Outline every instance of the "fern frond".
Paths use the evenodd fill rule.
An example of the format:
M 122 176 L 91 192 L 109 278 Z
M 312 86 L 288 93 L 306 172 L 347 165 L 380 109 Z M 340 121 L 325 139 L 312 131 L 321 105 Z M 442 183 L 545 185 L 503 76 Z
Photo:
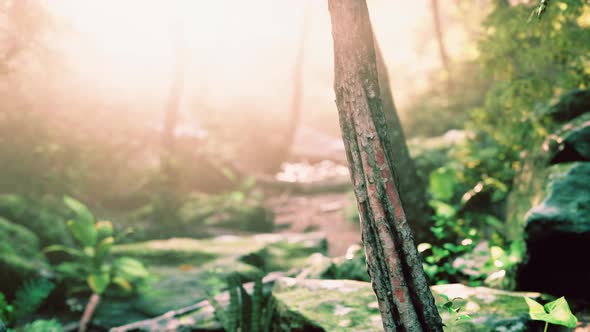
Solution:
M 49 280 L 44 278 L 39 278 L 26 281 L 18 288 L 15 295 L 15 299 L 12 304 L 14 308 L 15 320 L 18 320 L 32 314 L 37 311 L 53 290 L 55 288 L 55 284 Z

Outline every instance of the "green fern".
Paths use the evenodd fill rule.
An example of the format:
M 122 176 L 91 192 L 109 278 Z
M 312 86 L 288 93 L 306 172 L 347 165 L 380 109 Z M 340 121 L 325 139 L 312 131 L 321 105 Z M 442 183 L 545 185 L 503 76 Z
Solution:
M 55 286 L 52 282 L 44 278 L 35 279 L 29 280 L 23 283 L 16 292 L 15 299 L 12 304 L 14 311 L 14 320 L 17 321 L 20 319 L 32 314 L 37 311 L 53 290 Z
M 210 302 L 215 310 L 215 315 L 222 325 L 225 331 L 230 332 L 269 332 L 272 321 L 274 309 L 274 300 L 270 293 L 264 294 L 263 287 L 262 276 L 258 276 L 254 281 L 253 294 L 249 294 L 243 286 L 238 275 L 232 275 L 227 278 L 229 297 L 229 303 L 226 311 L 215 298 L 210 296 Z

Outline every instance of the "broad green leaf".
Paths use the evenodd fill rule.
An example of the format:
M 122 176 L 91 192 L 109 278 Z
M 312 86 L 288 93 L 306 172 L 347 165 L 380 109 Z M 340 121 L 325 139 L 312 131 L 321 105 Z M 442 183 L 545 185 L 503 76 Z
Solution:
M 149 272 L 141 262 L 132 258 L 126 257 L 121 257 L 116 260 L 113 265 L 117 275 L 125 278 L 131 280 L 136 280 L 145 278 L 149 276 Z
M 431 199 L 430 204 L 435 211 L 435 215 L 443 217 L 449 219 L 454 217 L 457 211 L 452 205 L 436 200 L 432 200 Z
M 70 209 L 74 211 L 76 215 L 78 220 L 88 224 L 94 224 L 94 218 L 92 214 L 89 210 L 84 204 L 77 200 L 68 196 L 64 196 L 64 202 Z
M 454 194 L 454 190 L 457 183 L 454 172 L 447 168 L 442 167 L 437 169 L 430 174 L 429 183 L 429 189 L 430 193 L 434 199 L 439 200 L 447 201 L 451 199 Z
M 85 276 L 87 272 L 85 268 L 81 265 L 77 263 L 73 262 L 63 262 L 56 266 L 55 269 L 60 275 L 77 280 L 84 281 Z
M 52 252 L 64 252 L 69 254 L 73 256 L 77 256 L 79 257 L 84 256 L 83 252 L 77 249 L 68 247 L 61 245 L 53 245 L 46 247 L 43 251 L 47 253 Z
M 85 246 L 95 246 L 97 237 L 97 232 L 94 224 L 79 220 L 73 221 L 75 220 L 70 220 L 67 224 L 68 227 L 73 236 Z
M 98 240 L 103 239 L 114 236 L 113 235 L 113 227 L 112 222 L 108 221 L 98 221 L 95 225 L 97 232 L 97 236 Z
M 113 278 L 112 282 L 120 287 L 124 290 L 129 292 L 133 290 L 133 287 L 131 283 L 126 279 L 120 276 L 117 276 Z
M 543 321 L 553 324 L 565 326 L 573 329 L 577 323 L 577 319 L 571 311 L 564 297 L 562 297 L 554 301 L 548 303 L 544 306 L 529 298 L 525 298 L 526 302 L 529 307 L 529 312 L 531 319 Z
M 92 258 L 94 257 L 96 252 L 94 247 L 89 246 L 85 246 L 87 247 L 84 247 L 83 251 L 86 256 Z
M 112 237 L 108 237 L 104 239 L 97 245 L 96 249 L 95 258 L 95 262 L 100 265 L 102 264 L 102 263 L 108 255 L 114 243 L 114 238 Z
M 529 308 L 529 313 L 530 317 L 534 320 L 537 320 L 546 321 L 548 315 L 542 305 L 531 298 L 525 297 L 525 300 Z
M 110 282 L 110 277 L 108 272 L 104 271 L 99 271 L 101 272 L 94 273 L 89 276 L 87 280 L 87 282 L 89 286 L 93 292 L 100 295 L 101 294 L 105 291 L 108 286 Z
M 564 297 L 561 297 L 556 300 L 545 304 L 544 308 L 549 314 L 551 318 L 550 323 L 565 326 L 570 328 L 574 328 L 577 324 L 577 318 L 573 314 L 570 309 L 568 304 Z

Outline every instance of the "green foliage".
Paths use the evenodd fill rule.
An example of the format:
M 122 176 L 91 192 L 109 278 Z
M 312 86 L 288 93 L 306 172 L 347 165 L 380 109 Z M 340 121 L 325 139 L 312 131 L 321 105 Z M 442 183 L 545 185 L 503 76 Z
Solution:
M 481 241 L 485 239 L 491 242 L 494 253 L 505 252 L 501 247 L 506 244 L 501 234 L 502 224 L 497 218 L 487 212 L 487 205 L 491 204 L 504 198 L 507 188 L 497 180 L 488 178 L 478 184 L 473 188 L 462 195 L 458 195 L 465 187 L 464 178 L 460 167 L 451 164 L 437 169 L 431 173 L 429 181 L 429 193 L 432 198 L 429 202 L 434 211 L 432 231 L 435 239 L 434 243 L 422 243 L 418 245 L 418 251 L 423 254 L 424 262 L 423 267 L 431 282 L 437 284 L 465 281 L 472 285 L 479 285 L 489 276 L 499 269 L 499 257 L 493 257 L 491 249 L 487 256 L 486 269 L 481 271 L 478 275 L 471 274 L 467 276 L 462 273 L 462 266 L 455 263 L 456 259 L 471 254 L 476 245 Z M 479 204 L 474 203 L 476 195 L 490 197 Z M 478 205 L 484 205 L 483 211 Z
M 22 284 L 16 292 L 15 298 L 12 304 L 14 308 L 14 319 L 17 320 L 30 315 L 37 311 L 53 290 L 55 287 L 54 283 L 44 278 L 39 278 L 26 281 Z
M 472 173 L 495 178 L 506 184 L 510 184 L 515 170 L 519 168 L 519 153 L 547 135 L 547 124 L 542 121 L 535 110 L 553 97 L 571 89 L 590 87 L 590 33 L 588 15 L 588 7 L 585 0 L 551 0 L 550 9 L 546 11 L 542 19 L 527 23 L 526 18 L 532 7 L 522 3 L 512 6 L 503 1 L 498 1 L 484 23 L 485 33 L 479 44 L 480 55 L 479 60 L 487 77 L 493 82 L 486 95 L 483 105 L 472 112 L 471 122 L 468 126 L 477 134 L 471 148 L 471 156 L 482 156 L 482 148 L 489 151 L 481 158 L 471 158 L 467 162 L 468 168 Z
M 545 332 L 549 323 L 564 326 L 571 328 L 575 328 L 577 324 L 577 319 L 571 311 L 567 302 L 564 297 L 561 297 L 556 300 L 548 303 L 543 306 L 534 300 L 529 298 L 525 298 L 526 302 L 529 307 L 529 312 L 531 319 L 546 322 L 545 328 Z
M 11 318 L 13 314 L 14 309 L 13 306 L 8 303 L 3 293 L 0 293 L 0 322 L 8 322 Z
M 359 246 L 351 246 L 347 251 L 346 255 L 342 261 L 333 264 L 320 276 L 325 279 L 339 279 L 356 280 L 369 282 L 371 281 L 367 272 L 366 257 L 362 246 L 358 245 Z
M 271 331 L 271 325 L 275 307 L 274 299 L 271 293 L 264 292 L 264 287 L 261 275 L 254 279 L 254 284 L 251 295 L 248 293 L 242 284 L 238 275 L 229 275 L 228 280 L 229 303 L 226 311 L 212 295 L 209 300 L 215 309 L 215 314 L 227 332 L 267 332 Z
M 39 238 L 43 246 L 58 242 L 63 242 L 68 243 L 70 239 L 64 220 L 67 214 L 63 205 L 55 201 L 53 197 L 48 196 L 41 199 L 33 199 L 14 194 L 2 194 L 0 197 L 0 216 L 16 224 L 24 226 L 36 234 Z
M 53 319 L 54 320 L 36 320 L 26 325 L 20 329 L 17 330 L 20 332 L 63 332 L 64 330 L 61 324 L 57 320 Z
M 149 276 L 147 269 L 137 260 L 127 257 L 120 257 L 113 260 L 111 256 L 111 249 L 117 239 L 111 222 L 107 221 L 96 222 L 92 214 L 84 204 L 68 196 L 64 200 L 77 216 L 67 224 L 73 236 L 79 243 L 81 247 L 69 247 L 57 244 L 45 248 L 46 252 L 60 251 L 69 254 L 73 260 L 61 263 L 56 268 L 70 286 L 70 291 L 74 292 L 89 289 L 96 294 L 102 294 L 112 285 L 118 286 L 118 290 L 126 294 L 130 293 Z
M 454 301 L 462 299 L 460 298 L 455 298 L 451 299 L 447 296 L 443 294 L 438 294 L 444 301 L 439 307 L 441 312 L 446 312 L 450 315 L 449 324 L 445 326 L 449 332 L 453 331 L 453 329 L 460 321 L 471 320 L 471 318 L 469 315 L 461 313 L 462 307 Z
M 44 278 L 39 278 L 26 281 L 16 290 L 14 301 L 10 304 L 5 299 L 4 294 L 0 293 L 0 320 L 8 325 L 11 325 L 20 320 L 29 316 L 37 311 L 53 290 L 55 286 L 52 282 Z

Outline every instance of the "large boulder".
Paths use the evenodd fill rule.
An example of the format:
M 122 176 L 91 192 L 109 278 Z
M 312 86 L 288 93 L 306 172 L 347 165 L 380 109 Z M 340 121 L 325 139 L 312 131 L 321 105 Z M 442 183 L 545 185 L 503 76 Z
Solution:
M 284 278 L 277 281 L 273 293 L 278 302 L 278 320 L 287 323 L 291 326 L 315 326 L 320 331 L 383 331 L 381 320 L 376 299 L 370 283 L 350 280 L 319 280 Z M 433 286 L 432 288 L 438 307 L 446 301 L 439 294 L 446 295 L 449 299 L 460 298 L 454 301 L 455 306 L 461 307 L 461 312 L 473 317 L 469 320 L 456 321 L 445 311 L 441 311 L 443 322 L 455 332 L 470 331 L 480 332 L 497 331 L 527 331 L 536 324 L 530 320 L 528 306 L 525 301 L 525 297 L 539 298 L 539 293 L 515 293 L 480 287 L 473 288 L 459 284 Z
M 40 248 L 38 237 L 32 232 L 26 228 L 11 222 L 8 220 L 0 217 L 0 292 L 12 297 L 14 292 L 23 281 L 37 276 L 44 271 L 48 271 L 48 266 L 45 258 Z
M 137 295 L 132 298 L 121 299 L 106 297 L 101 303 L 93 321 L 97 325 L 108 328 L 146 319 L 163 314 L 171 310 L 188 306 L 208 298 L 226 287 L 226 276 L 237 273 L 243 281 L 252 280 L 254 276 L 270 271 L 287 271 L 293 269 L 294 274 L 308 264 L 307 258 L 314 252 L 325 254 L 327 250 L 323 234 L 315 233 L 307 234 L 263 234 L 252 236 L 225 236 L 203 240 L 176 238 L 121 245 L 113 247 L 113 253 L 118 256 L 128 256 L 138 259 L 147 265 L 155 280 L 146 287 L 140 288 Z
M 350 280 L 328 280 L 276 277 L 271 274 L 264 278 L 266 286 L 271 286 L 274 300 L 274 314 L 272 320 L 272 331 L 298 332 L 309 331 L 351 331 L 358 332 L 383 331 L 378 305 L 370 283 Z M 447 310 L 440 310 L 444 324 L 456 332 L 528 331 L 537 330 L 542 324 L 530 320 L 528 306 L 524 297 L 528 297 L 538 300 L 542 295 L 538 293 L 528 293 L 508 292 L 482 287 L 473 288 L 459 284 L 432 286 L 437 305 L 441 309 L 446 300 L 441 294 L 453 300 L 453 308 L 460 308 L 460 315 L 469 314 L 471 320 L 457 320 L 458 315 L 451 317 Z M 208 301 L 203 301 L 188 308 L 172 311 L 164 315 L 111 330 L 115 332 L 146 331 L 222 331 L 222 326 L 216 319 L 214 314 L 215 310 Z M 227 310 L 229 303 L 229 295 L 225 292 L 216 297 L 217 302 Z M 244 285 L 248 292 L 252 292 L 252 283 Z
M 522 256 L 520 265 L 511 271 L 515 276 L 517 289 L 532 289 L 572 297 L 590 299 L 590 288 L 585 281 L 589 276 L 586 267 L 576 259 L 578 253 L 584 253 L 590 251 L 590 161 L 590 90 L 577 90 L 566 94 L 552 102 L 541 111 L 545 113 L 542 118 L 549 121 L 548 130 L 554 132 L 543 141 L 529 141 L 529 148 L 522 153 L 521 167 L 516 175 L 508 202 L 506 236 L 519 247 Z
M 518 278 L 519 288 L 540 290 L 554 294 L 590 300 L 590 286 L 587 282 L 590 278 L 590 272 L 580 259 L 579 254 L 584 254 L 590 251 L 590 162 L 575 162 L 566 164 L 559 164 L 548 168 L 548 176 L 544 179 L 545 189 L 544 199 L 530 210 L 525 217 L 525 229 L 528 260 L 521 268 Z

